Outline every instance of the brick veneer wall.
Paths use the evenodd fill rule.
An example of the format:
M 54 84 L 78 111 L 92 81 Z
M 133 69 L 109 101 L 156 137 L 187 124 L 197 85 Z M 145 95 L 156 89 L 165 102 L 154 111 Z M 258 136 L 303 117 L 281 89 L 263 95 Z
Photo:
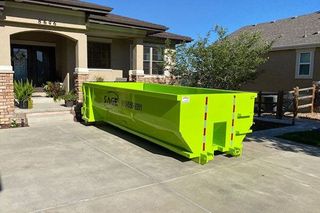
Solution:
M 75 73 L 74 76 L 75 86 L 75 90 L 78 96 L 78 102 L 82 102 L 83 100 L 82 84 L 86 81 L 87 81 L 87 80 L 89 76 L 89 74 L 85 73 Z
M 14 111 L 14 101 L 13 82 L 13 73 L 0 73 L 0 126 L 7 125 L 11 124 L 11 118 L 13 117 Z

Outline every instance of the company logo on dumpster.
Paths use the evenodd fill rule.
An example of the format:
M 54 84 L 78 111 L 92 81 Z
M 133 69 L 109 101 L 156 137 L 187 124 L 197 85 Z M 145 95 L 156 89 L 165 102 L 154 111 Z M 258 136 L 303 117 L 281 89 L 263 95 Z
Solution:
M 104 103 L 110 105 L 114 106 L 118 106 L 119 104 L 119 98 L 118 94 L 117 94 L 114 92 L 108 92 L 107 95 L 104 96 Z
M 122 100 L 120 101 L 119 95 L 117 93 L 113 92 L 108 92 L 107 95 L 104 96 L 104 102 L 105 106 L 109 105 L 117 107 L 123 107 L 129 109 L 137 110 L 138 111 L 142 111 L 142 104 L 138 103 L 135 103 L 131 101 L 126 100 Z

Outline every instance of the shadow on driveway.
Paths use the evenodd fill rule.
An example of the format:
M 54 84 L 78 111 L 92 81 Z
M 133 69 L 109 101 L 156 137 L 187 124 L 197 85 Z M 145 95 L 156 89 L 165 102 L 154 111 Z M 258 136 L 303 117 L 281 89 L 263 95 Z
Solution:
M 286 151 L 298 153 L 300 152 L 309 155 L 313 156 L 320 157 L 320 148 L 310 145 L 303 144 L 278 138 L 273 137 L 257 136 L 251 136 L 245 141 L 252 141 L 260 143 L 269 142 L 269 144 L 266 144 L 267 147 L 274 148 L 274 149 Z
M 153 143 L 149 141 L 135 135 L 127 132 L 119 128 L 118 128 L 106 123 L 96 123 L 94 126 L 99 129 L 109 133 L 129 142 L 146 150 L 150 152 L 155 154 L 169 157 L 174 158 L 179 161 L 184 162 L 190 161 L 190 159 L 184 157 L 179 155 L 178 154 L 163 147 L 159 145 Z
M 0 177 L 0 194 L 3 189 L 2 185 L 1 176 Z

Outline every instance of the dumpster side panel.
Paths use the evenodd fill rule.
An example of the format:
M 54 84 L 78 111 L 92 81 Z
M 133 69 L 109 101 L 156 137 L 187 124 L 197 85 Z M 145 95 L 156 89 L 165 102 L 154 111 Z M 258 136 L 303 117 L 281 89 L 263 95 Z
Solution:
M 244 93 L 232 91 L 225 91 L 213 92 L 206 94 L 199 93 L 207 90 L 200 90 L 194 89 L 194 94 L 185 94 L 193 92 L 193 88 L 188 88 L 185 92 L 183 87 L 166 86 L 149 84 L 135 83 L 85 83 L 83 88 L 84 94 L 84 102 L 82 110 L 83 117 L 87 122 L 102 121 L 109 123 L 146 139 L 169 149 L 179 154 L 203 164 L 214 158 L 214 151 L 218 150 L 236 156 L 240 155 L 242 151 L 242 142 L 245 136 L 249 131 L 252 124 L 253 118 L 254 99 L 256 95 L 253 93 Z M 175 88 L 180 88 L 176 91 L 175 95 Z
M 152 94 L 143 92 L 138 90 L 128 90 L 121 88 L 104 86 L 106 87 L 99 87 L 93 85 L 89 86 L 91 90 L 92 110 L 92 115 L 95 121 L 104 121 L 126 130 L 130 130 L 130 132 L 162 145 L 189 158 L 191 151 L 191 149 L 189 145 L 182 137 L 179 131 L 180 123 L 180 103 L 177 98 L 173 99 L 171 94 L 167 99 L 165 95 L 156 93 Z

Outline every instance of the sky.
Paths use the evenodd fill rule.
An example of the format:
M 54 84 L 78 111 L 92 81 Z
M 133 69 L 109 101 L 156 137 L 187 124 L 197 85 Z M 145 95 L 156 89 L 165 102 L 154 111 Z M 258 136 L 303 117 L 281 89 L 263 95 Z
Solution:
M 205 36 L 208 31 L 217 25 L 227 28 L 229 33 L 233 32 L 243 26 L 271 21 L 289 17 L 302 15 L 318 11 L 320 11 L 320 0 L 85 0 L 87 1 L 104 5 L 114 8 L 113 13 L 155 23 L 164 25 L 170 28 L 169 31 L 175 33 L 192 37 L 194 39 Z

